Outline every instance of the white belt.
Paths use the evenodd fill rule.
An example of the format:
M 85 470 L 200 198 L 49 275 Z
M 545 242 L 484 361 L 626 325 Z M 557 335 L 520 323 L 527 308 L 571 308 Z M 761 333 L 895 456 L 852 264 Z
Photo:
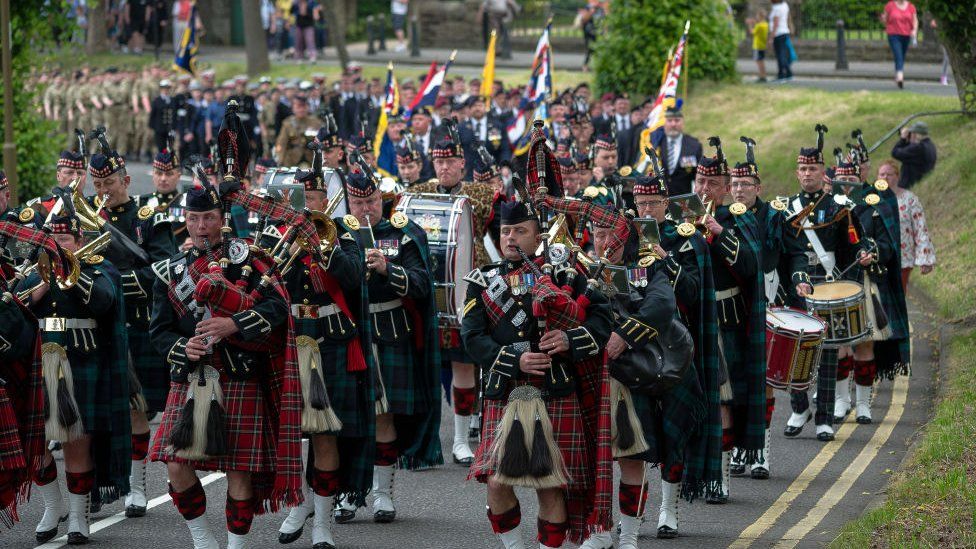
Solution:
M 322 306 L 295 304 L 291 305 L 291 313 L 293 317 L 300 319 L 313 319 L 324 318 L 341 312 L 338 305 L 334 304 Z
M 68 319 L 56 317 L 39 319 L 38 323 L 40 328 L 44 331 L 49 332 L 63 332 L 69 329 L 93 329 L 97 328 L 97 323 L 95 319 Z
M 721 301 L 735 296 L 741 293 L 739 287 L 734 287 L 727 290 L 717 291 L 715 293 L 715 297 L 716 301 Z
M 395 299 L 390 301 L 373 304 L 370 304 L 368 308 L 370 314 L 374 314 L 378 313 L 392 310 L 403 306 L 402 299 Z

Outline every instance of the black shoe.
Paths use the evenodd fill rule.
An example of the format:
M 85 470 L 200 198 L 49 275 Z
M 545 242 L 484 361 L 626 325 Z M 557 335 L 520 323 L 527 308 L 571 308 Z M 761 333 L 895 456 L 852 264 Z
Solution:
M 355 518 L 356 512 L 346 509 L 335 509 L 333 513 L 334 517 L 334 521 L 339 524 L 347 523 L 351 521 Z
M 336 545 L 330 544 L 326 542 L 321 542 L 313 545 L 313 549 L 336 549 Z
M 730 475 L 737 476 L 745 474 L 745 467 L 746 469 L 745 463 L 731 463 L 730 466 Z
M 390 523 L 394 521 L 396 516 L 396 511 L 389 511 L 379 510 L 374 513 L 374 522 L 379 523 Z
M 678 537 L 678 530 L 665 525 L 658 527 L 657 532 L 657 538 L 662 539 L 673 539 Z
M 727 504 L 729 500 L 729 495 L 714 495 L 706 497 L 706 504 Z
M 872 423 L 872 419 L 871 417 L 863 416 L 858 416 L 855 421 L 859 424 L 865 425 L 870 424 Z
M 798 436 L 802 431 L 805 424 L 809 422 L 813 418 L 813 414 L 809 408 L 808 408 L 806 412 L 807 416 L 806 421 L 805 419 L 804 424 L 798 427 L 787 425 L 784 430 L 784 436 L 792 438 Z
M 830 432 L 822 432 L 817 434 L 817 439 L 822 442 L 826 442 L 833 441 L 835 437 L 834 433 Z
M 764 467 L 756 467 L 751 470 L 750 475 L 752 479 L 763 480 L 769 478 L 769 470 Z
M 473 457 L 466 458 L 460 459 L 456 457 L 457 456 L 452 454 L 453 462 L 460 465 L 469 466 L 473 463 Z
M 45 543 L 56 537 L 58 533 L 58 525 L 56 527 L 50 530 L 42 532 L 35 532 L 35 537 L 37 542 L 41 544 Z M 59 520 L 59 524 L 67 519 L 67 514 Z
M 287 533 L 279 532 L 278 540 L 280 544 L 289 544 L 297 540 L 302 536 L 303 532 L 304 525 L 295 532 L 291 533 Z
M 79 532 L 69 532 L 67 536 L 67 543 L 70 545 L 79 545 L 88 544 L 89 538 L 83 535 Z
M 147 509 L 148 508 L 132 505 L 126 507 L 125 512 L 125 517 L 130 518 L 142 517 L 146 515 Z

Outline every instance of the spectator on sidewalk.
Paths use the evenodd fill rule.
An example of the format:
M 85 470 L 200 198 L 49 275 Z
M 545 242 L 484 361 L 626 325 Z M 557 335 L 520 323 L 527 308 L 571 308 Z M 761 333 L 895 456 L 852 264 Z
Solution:
M 188 27 L 193 10 L 194 2 L 191 0 L 176 0 L 173 4 L 171 14 L 171 19 L 173 26 L 173 44 L 174 52 L 178 52 L 184 31 Z
M 761 83 L 767 82 L 767 77 L 765 61 L 769 32 L 769 25 L 767 21 L 767 11 L 761 8 L 757 10 L 754 18 L 748 18 L 746 22 L 748 30 L 753 38 L 753 59 L 756 61 L 759 75 L 757 81 Z
M 892 150 L 892 157 L 902 162 L 899 186 L 905 189 L 909 189 L 931 171 L 935 167 L 937 159 L 937 152 L 936 147 L 929 137 L 928 125 L 918 120 L 911 127 L 901 128 L 901 137 Z
M 777 81 L 787 81 L 793 78 L 791 67 L 792 62 L 790 36 L 790 9 L 788 3 L 784 0 L 772 0 L 772 6 L 769 17 L 769 23 L 771 40 L 776 56 L 778 68 Z
M 922 205 L 917 196 L 909 190 L 901 188 L 899 169 L 893 160 L 887 160 L 878 167 L 878 178 L 887 181 L 897 198 L 899 207 L 902 279 L 903 286 L 906 290 L 911 272 L 917 265 L 923 275 L 927 275 L 933 270 L 936 260 L 934 245 L 929 234 Z
M 313 64 L 317 59 L 317 52 L 315 38 L 315 24 L 321 17 L 321 10 L 316 0 L 296 0 L 292 6 L 291 12 L 295 19 L 295 51 L 297 59 L 302 60 L 307 57 Z
M 409 6 L 407 0 L 391 0 L 391 20 L 394 32 L 397 39 L 397 45 L 395 49 L 396 52 L 402 52 L 406 50 L 407 46 L 405 40 L 405 30 Z
M 583 62 L 582 69 L 585 73 L 589 71 L 589 61 L 593 52 L 593 46 L 597 38 L 598 29 L 600 24 L 607 14 L 609 6 L 609 2 L 603 2 L 599 0 L 589 0 L 586 6 L 579 10 L 576 20 L 576 24 L 583 32 L 585 49 L 586 53 Z
M 902 89 L 904 85 L 904 62 L 910 43 L 917 43 L 918 19 L 916 7 L 907 0 L 889 0 L 886 5 L 880 17 L 885 26 L 889 44 L 894 58 L 895 70 L 895 84 Z
M 488 18 L 489 24 L 489 28 L 496 31 L 497 35 L 499 57 L 503 59 L 511 59 L 512 55 L 511 51 L 508 28 L 510 24 L 514 19 L 515 14 L 521 11 L 520 5 L 514 0 L 483 0 L 480 13 L 482 17 Z

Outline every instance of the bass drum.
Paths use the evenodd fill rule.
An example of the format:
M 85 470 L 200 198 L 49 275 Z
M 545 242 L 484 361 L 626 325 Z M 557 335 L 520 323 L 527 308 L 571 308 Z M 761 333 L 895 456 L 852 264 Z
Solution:
M 473 240 L 474 234 L 472 209 L 468 197 L 432 194 L 403 193 L 395 209 L 405 214 L 425 231 L 428 240 L 431 264 L 434 276 L 435 297 L 439 326 L 443 328 L 459 328 L 468 284 L 463 278 L 474 268 L 474 253 Z

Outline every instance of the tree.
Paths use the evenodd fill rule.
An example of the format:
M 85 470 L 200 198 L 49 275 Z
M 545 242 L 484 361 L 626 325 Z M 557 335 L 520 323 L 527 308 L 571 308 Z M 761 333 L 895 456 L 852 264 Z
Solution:
M 342 22 L 348 21 L 347 4 L 343 1 L 325 2 L 322 4 L 323 14 L 326 19 L 327 30 L 333 44 L 336 48 L 340 63 L 343 69 L 347 68 L 351 61 L 346 44 L 346 29 L 347 25 Z
M 109 46 L 108 41 L 107 21 L 108 17 L 108 0 L 93 0 L 88 2 L 88 23 L 86 53 L 90 55 L 107 51 Z
M 683 78 L 715 80 L 729 80 L 735 76 L 736 44 L 732 22 L 726 13 L 723 0 L 627 0 L 612 3 L 597 44 L 594 64 L 597 86 L 601 91 L 628 92 L 641 95 L 653 94 L 659 89 L 662 71 L 668 52 L 677 42 L 686 20 L 692 20 L 688 45 L 688 71 L 683 74 Z
M 940 42 L 946 49 L 953 71 L 962 110 L 971 115 L 976 115 L 976 13 L 971 2 L 960 2 L 956 0 L 922 0 L 920 9 L 931 14 L 937 23 Z
M 255 76 L 270 70 L 270 64 L 265 36 L 260 15 L 260 0 L 242 0 L 242 5 L 245 40 L 245 48 L 247 63 L 247 73 L 251 76 Z

